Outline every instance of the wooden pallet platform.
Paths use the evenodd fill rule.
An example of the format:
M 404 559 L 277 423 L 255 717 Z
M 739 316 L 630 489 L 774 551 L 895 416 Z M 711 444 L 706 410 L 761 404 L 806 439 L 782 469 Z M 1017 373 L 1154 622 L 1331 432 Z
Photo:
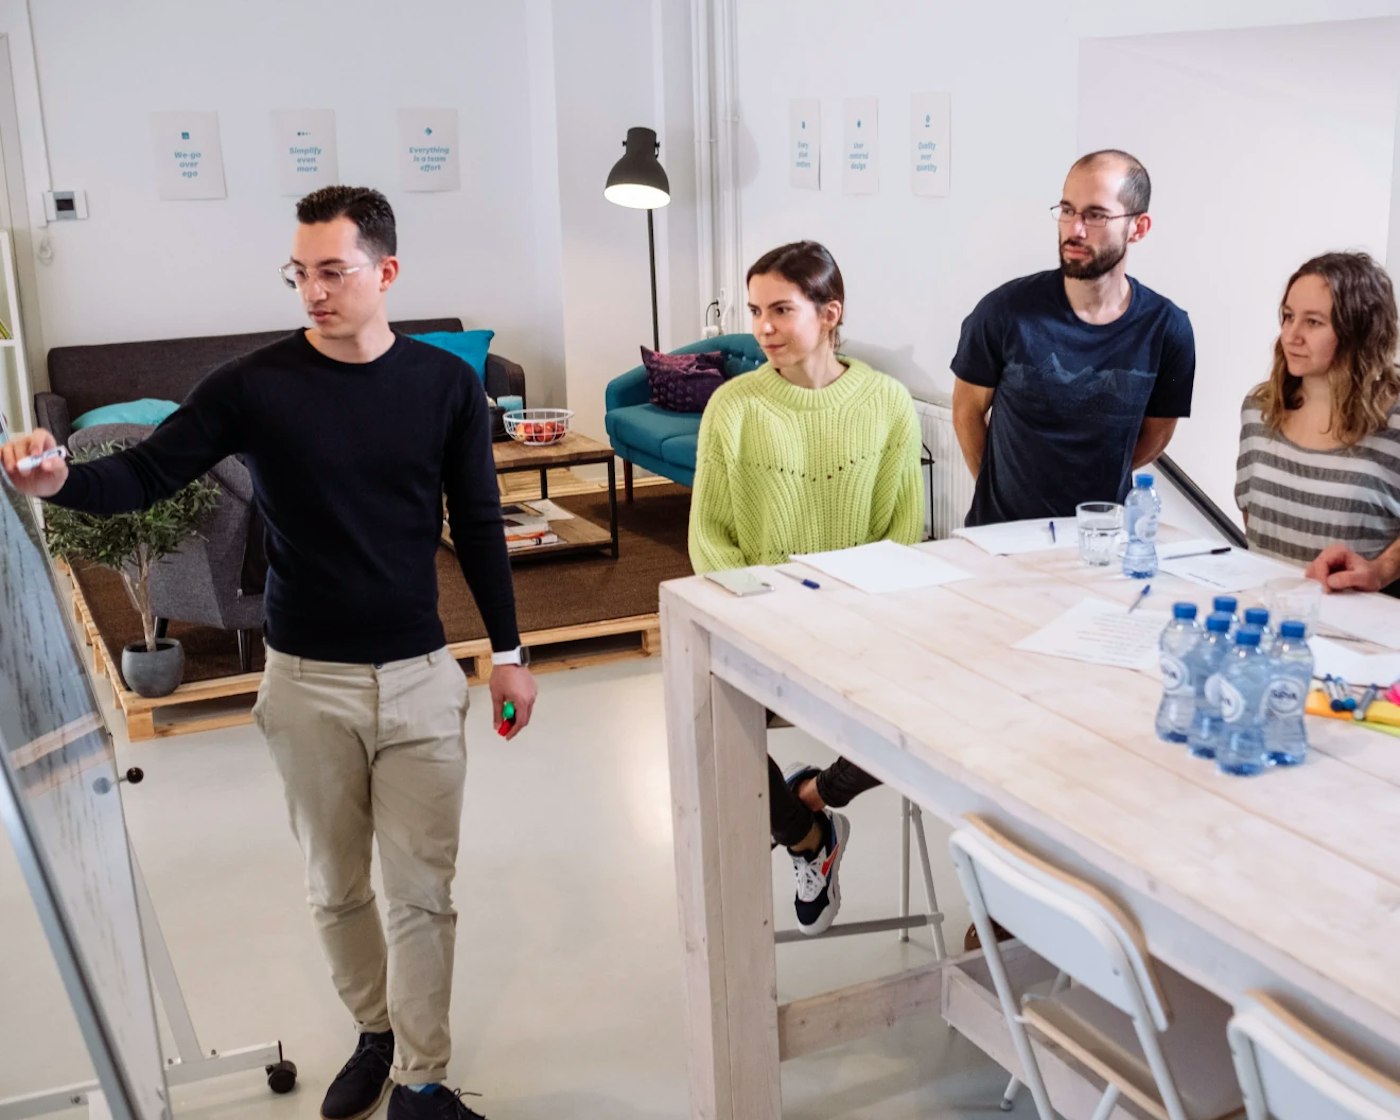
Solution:
M 73 581 L 73 606 L 79 631 L 93 650 L 95 676 L 107 679 L 131 741 L 188 734 L 251 723 L 251 708 L 261 682 L 260 671 L 181 685 L 170 695 L 153 699 L 140 696 L 126 687 L 97 632 L 79 586 Z M 524 633 L 521 640 L 531 649 L 533 672 L 540 673 L 566 670 L 622 659 L 650 656 L 660 651 L 659 615 L 651 614 Z M 491 667 L 489 639 L 449 644 L 450 653 L 461 663 L 472 685 L 488 681 Z

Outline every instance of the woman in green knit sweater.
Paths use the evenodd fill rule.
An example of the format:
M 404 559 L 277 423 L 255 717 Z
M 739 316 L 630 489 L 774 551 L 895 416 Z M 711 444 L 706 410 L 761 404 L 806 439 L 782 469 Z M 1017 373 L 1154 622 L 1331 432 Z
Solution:
M 784 562 L 794 553 L 840 549 L 887 539 L 910 544 L 922 538 L 924 504 L 920 470 L 921 437 L 910 394 L 899 382 L 839 352 L 845 285 L 830 252 L 815 242 L 796 242 L 768 252 L 749 269 L 747 280 L 753 331 L 768 360 L 756 371 L 732 378 L 711 396 L 700 425 L 688 549 L 696 572 Z M 789 848 L 797 879 L 795 907 L 800 930 L 813 935 L 828 929 L 840 906 L 837 873 L 849 832 L 848 818 L 834 811 L 879 781 L 842 758 L 822 772 L 802 764 L 785 776 L 769 758 L 770 822 L 774 841 Z

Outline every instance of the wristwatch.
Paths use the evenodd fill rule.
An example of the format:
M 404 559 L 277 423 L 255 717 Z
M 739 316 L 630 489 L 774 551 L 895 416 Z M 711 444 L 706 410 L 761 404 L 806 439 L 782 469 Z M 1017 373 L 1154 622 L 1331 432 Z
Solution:
M 492 666 L 505 666 L 507 665 L 526 667 L 530 664 L 529 649 L 521 644 L 513 649 L 504 651 L 492 651 Z

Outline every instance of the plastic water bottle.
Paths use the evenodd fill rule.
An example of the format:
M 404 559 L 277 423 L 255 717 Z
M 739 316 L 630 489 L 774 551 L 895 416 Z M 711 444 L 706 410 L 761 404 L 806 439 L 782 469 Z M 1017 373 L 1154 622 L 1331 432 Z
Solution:
M 1260 650 L 1267 655 L 1271 650 L 1275 639 L 1273 630 L 1269 626 L 1270 615 L 1267 609 L 1260 607 L 1250 607 L 1244 613 L 1244 624 L 1256 627 L 1260 630 L 1261 634 L 1259 645 Z
M 1151 473 L 1140 473 L 1134 476 L 1134 485 L 1124 504 L 1124 518 L 1127 542 L 1123 560 L 1123 573 L 1132 578 L 1141 579 L 1152 578 L 1158 571 L 1158 558 L 1155 544 L 1161 507 L 1160 497 L 1155 490 Z
M 1160 641 L 1160 665 L 1163 682 L 1163 694 L 1156 717 L 1156 734 L 1165 742 L 1186 743 L 1195 704 L 1195 694 L 1188 659 L 1201 638 L 1202 630 L 1196 620 L 1197 608 L 1193 602 L 1179 602 L 1173 606 L 1173 618 L 1163 630 Z
M 1229 615 L 1231 619 L 1230 631 L 1233 632 L 1240 622 L 1238 611 L 1238 601 L 1234 596 L 1223 595 L 1214 597 L 1212 608 L 1212 612 L 1223 612 Z
M 1220 705 L 1224 728 L 1223 743 L 1216 752 L 1217 765 L 1223 773 L 1239 776 L 1257 775 L 1266 768 L 1267 763 L 1263 737 L 1263 709 L 1270 673 L 1269 659 L 1259 650 L 1260 632 L 1256 627 L 1242 626 L 1236 631 L 1235 644 L 1220 668 Z
M 1219 668 L 1229 650 L 1230 614 L 1217 611 L 1208 616 L 1204 633 L 1187 661 L 1195 692 L 1194 708 L 1188 733 L 1188 745 L 1193 756 L 1209 759 L 1214 758 L 1222 737 L 1223 723 L 1220 711 Z
M 1270 764 L 1285 766 L 1300 764 L 1305 758 L 1308 747 L 1305 724 L 1305 709 L 1314 667 L 1314 659 L 1306 640 L 1306 625 L 1300 620 L 1283 621 L 1269 660 L 1270 674 L 1266 697 L 1263 731 L 1266 759 Z

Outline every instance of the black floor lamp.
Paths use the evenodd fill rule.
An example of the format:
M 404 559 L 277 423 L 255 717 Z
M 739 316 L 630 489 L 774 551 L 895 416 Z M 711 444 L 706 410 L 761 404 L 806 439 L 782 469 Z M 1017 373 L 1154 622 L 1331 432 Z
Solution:
M 609 173 L 603 196 L 615 204 L 647 211 L 648 244 L 649 250 L 653 335 L 653 349 L 659 350 L 659 328 L 653 210 L 670 203 L 669 183 L 665 172 L 658 160 L 659 144 L 655 130 L 643 127 L 629 128 L 624 145 L 625 153 Z

